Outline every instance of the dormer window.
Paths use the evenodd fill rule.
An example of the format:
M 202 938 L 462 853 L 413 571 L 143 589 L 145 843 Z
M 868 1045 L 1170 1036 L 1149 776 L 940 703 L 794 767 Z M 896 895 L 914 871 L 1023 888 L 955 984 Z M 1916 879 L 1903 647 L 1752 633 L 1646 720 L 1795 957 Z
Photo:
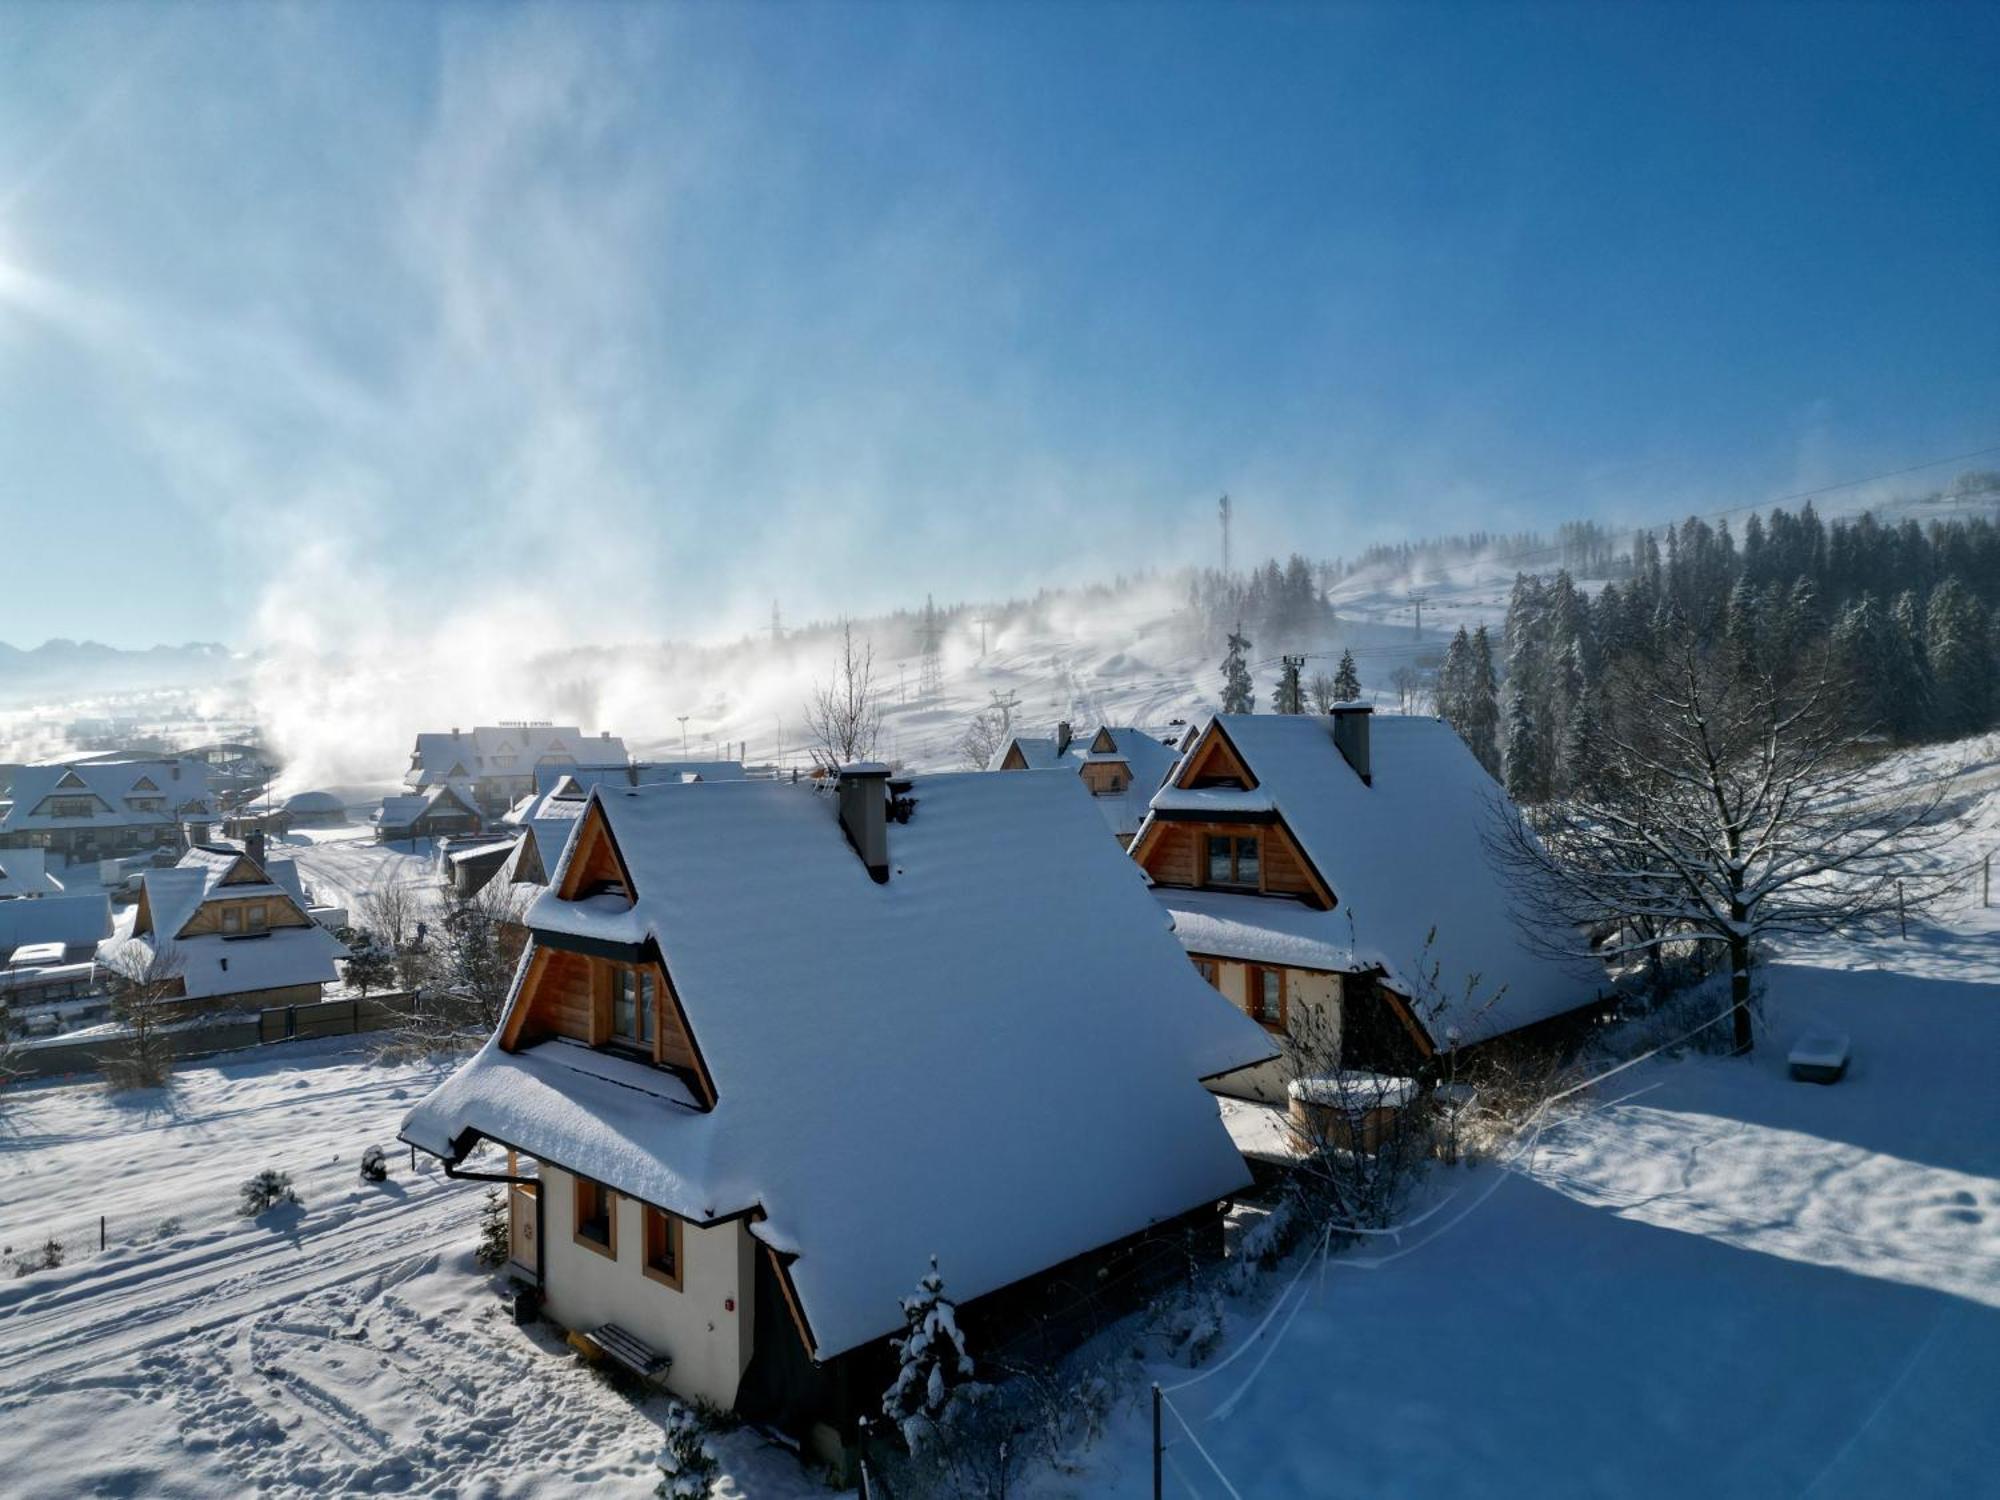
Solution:
M 641 1049 L 651 1055 L 656 1033 L 656 988 L 653 974 L 646 969 L 622 968 L 615 975 L 612 1003 L 612 1040 L 614 1044 Z
M 1261 883 L 1260 840 L 1253 835 L 1209 835 L 1206 839 L 1206 885 L 1223 886 L 1257 889 Z

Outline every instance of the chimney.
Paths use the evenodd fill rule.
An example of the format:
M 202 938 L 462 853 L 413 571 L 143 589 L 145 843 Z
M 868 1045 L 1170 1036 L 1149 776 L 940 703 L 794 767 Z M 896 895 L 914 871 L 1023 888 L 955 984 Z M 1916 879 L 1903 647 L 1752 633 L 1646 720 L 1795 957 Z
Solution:
M 266 835 L 260 827 L 249 832 L 245 836 L 245 851 L 249 858 L 261 868 L 266 864 Z
M 1351 702 L 1332 705 L 1331 711 L 1334 721 L 1334 741 L 1337 748 L 1365 785 L 1372 785 L 1370 721 L 1373 707 L 1364 703 Z
M 1056 727 L 1056 754 L 1059 758 L 1066 753 L 1073 739 L 1073 732 L 1071 722 L 1066 721 L 1059 721 Z
M 840 767 L 836 782 L 838 814 L 843 829 L 876 883 L 886 883 L 889 878 L 887 839 L 887 794 L 888 766 L 873 762 L 861 762 Z

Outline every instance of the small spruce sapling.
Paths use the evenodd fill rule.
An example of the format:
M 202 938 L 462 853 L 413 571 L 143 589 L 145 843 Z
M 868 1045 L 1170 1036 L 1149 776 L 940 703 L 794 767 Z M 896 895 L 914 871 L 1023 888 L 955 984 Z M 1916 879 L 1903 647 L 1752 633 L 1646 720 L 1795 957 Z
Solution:
M 490 1268 L 498 1268 L 506 1263 L 511 1253 L 511 1236 L 508 1212 L 505 1200 L 499 1187 L 487 1189 L 480 1212 L 479 1237 L 474 1256 L 480 1265 Z
M 293 1189 L 289 1175 L 274 1168 L 266 1168 L 242 1184 L 239 1212 L 242 1217 L 256 1217 L 276 1207 L 286 1204 L 302 1206 L 302 1201 Z
M 896 1423 L 907 1447 L 916 1454 L 930 1439 L 949 1427 L 960 1389 L 970 1382 L 975 1370 L 955 1318 L 955 1303 L 946 1297 L 936 1256 L 932 1256 L 930 1269 L 913 1295 L 901 1299 L 906 1328 L 904 1334 L 891 1341 L 899 1357 L 898 1373 L 883 1398 L 883 1412 Z
M 663 1476 L 654 1493 L 665 1500 L 705 1500 L 711 1493 L 719 1471 L 718 1461 L 708 1443 L 706 1424 L 695 1408 L 675 1402 L 670 1408 L 663 1429 L 663 1445 L 656 1462 Z

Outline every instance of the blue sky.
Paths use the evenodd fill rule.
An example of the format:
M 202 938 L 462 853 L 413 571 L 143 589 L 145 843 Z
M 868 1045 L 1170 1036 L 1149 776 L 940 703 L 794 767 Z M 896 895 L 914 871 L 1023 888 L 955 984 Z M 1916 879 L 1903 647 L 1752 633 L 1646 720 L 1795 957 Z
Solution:
M 0 12 L 0 508 L 23 555 L 0 582 L 0 640 L 338 639 L 351 622 L 426 617 L 496 598 L 552 603 L 577 638 L 702 635 L 759 623 L 775 596 L 795 619 L 1206 559 L 1217 493 L 1236 497 L 1247 547 L 1336 555 L 1407 534 L 1541 526 L 1584 512 L 1634 520 L 1735 503 L 2000 442 L 2000 17 L 1991 6 L 1276 7 L 808 4 L 434 8 L 17 5 Z

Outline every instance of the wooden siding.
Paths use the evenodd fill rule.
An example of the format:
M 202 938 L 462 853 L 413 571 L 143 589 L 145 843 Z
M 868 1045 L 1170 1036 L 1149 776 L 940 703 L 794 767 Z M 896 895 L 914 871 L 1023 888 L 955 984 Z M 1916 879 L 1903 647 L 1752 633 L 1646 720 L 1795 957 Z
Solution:
M 179 935 L 188 937 L 222 932 L 222 914 L 225 907 L 232 907 L 242 910 L 254 905 L 262 905 L 265 915 L 265 929 L 248 929 L 253 931 L 282 928 L 302 928 L 310 925 L 310 919 L 286 898 L 268 896 L 206 901 L 182 929 Z
M 518 1020 L 504 1043 L 512 1048 L 559 1036 L 594 1045 L 591 959 L 573 953 L 544 948 L 538 950 L 526 980 Z
M 1184 789 L 1233 783 L 1246 788 L 1255 788 L 1258 782 L 1224 736 L 1212 724 L 1202 744 L 1190 758 L 1174 784 Z
M 1206 887 L 1206 838 L 1211 834 L 1236 838 L 1257 837 L 1260 845 L 1258 893 L 1303 897 L 1328 910 L 1333 904 L 1331 894 L 1316 882 L 1300 850 L 1283 824 L 1208 823 L 1160 818 L 1137 857 L 1158 886 L 1193 888 Z

